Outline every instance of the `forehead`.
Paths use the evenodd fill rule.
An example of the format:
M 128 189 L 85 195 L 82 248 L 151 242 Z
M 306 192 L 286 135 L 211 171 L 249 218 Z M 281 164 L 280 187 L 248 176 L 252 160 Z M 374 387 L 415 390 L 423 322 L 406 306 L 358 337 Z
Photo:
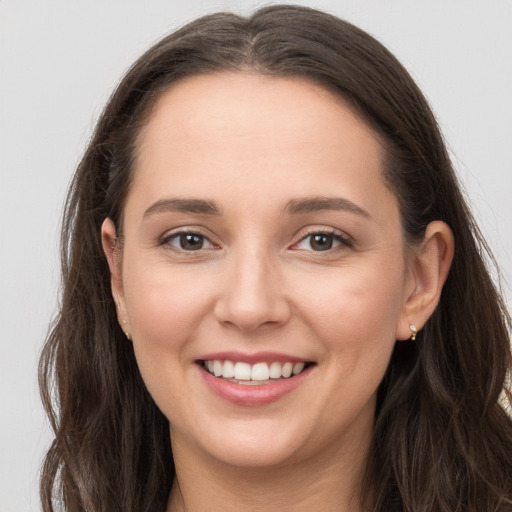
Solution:
M 228 190 L 232 194 L 246 194 L 249 189 L 256 197 L 259 191 L 268 199 L 282 200 L 284 193 L 290 197 L 309 195 L 329 195 L 336 190 L 343 195 L 352 195 L 351 200 L 368 203 L 372 192 L 390 194 L 382 176 L 383 149 L 377 136 L 345 100 L 322 87 L 309 81 L 296 78 L 279 78 L 251 73 L 222 73 L 188 78 L 173 85 L 160 97 L 138 139 L 133 187 L 154 200 L 168 192 L 189 197 L 198 194 L 216 194 Z
M 138 139 L 140 149 L 150 140 L 154 142 L 166 142 L 164 132 L 182 140 L 187 137 L 194 137 L 197 141 L 212 135 L 230 135 L 237 138 L 244 136 L 257 136 L 259 143 L 279 138 L 281 145 L 288 135 L 295 139 L 302 134 L 305 139 L 315 134 L 325 139 L 324 127 L 328 125 L 331 130 L 349 122 L 352 130 L 378 140 L 377 135 L 356 113 L 352 105 L 341 96 L 310 80 L 293 77 L 275 77 L 251 72 L 223 72 L 189 77 L 172 85 L 158 99 L 147 122 Z M 340 137 L 341 131 L 334 135 Z

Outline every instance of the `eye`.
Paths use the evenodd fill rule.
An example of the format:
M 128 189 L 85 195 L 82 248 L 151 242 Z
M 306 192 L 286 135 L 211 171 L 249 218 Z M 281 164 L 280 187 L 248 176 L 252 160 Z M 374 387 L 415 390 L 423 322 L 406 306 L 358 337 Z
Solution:
M 167 237 L 162 241 L 162 245 L 168 245 L 177 249 L 188 252 L 214 248 L 216 246 L 203 235 L 192 232 L 179 232 Z
M 328 251 L 343 246 L 352 246 L 351 242 L 345 237 L 339 234 L 330 232 L 315 232 L 304 237 L 296 244 L 291 248 L 301 250 L 311 250 L 317 252 Z

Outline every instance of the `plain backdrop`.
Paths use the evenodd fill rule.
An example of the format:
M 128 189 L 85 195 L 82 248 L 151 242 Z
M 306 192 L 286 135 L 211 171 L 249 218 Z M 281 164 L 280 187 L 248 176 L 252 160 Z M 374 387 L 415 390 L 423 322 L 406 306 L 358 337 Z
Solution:
M 59 2 L 0 0 L 0 512 L 31 512 L 39 510 L 37 484 L 40 461 L 51 438 L 40 403 L 37 388 L 37 358 L 57 304 L 59 282 L 58 227 L 66 187 L 104 103 L 127 67 L 152 43 L 171 30 L 201 14 L 221 9 L 247 13 L 264 3 L 247 1 L 83 1 L 63 0 Z M 434 108 L 446 137 L 455 166 L 483 230 L 509 284 L 512 280 L 512 23 L 512 2 L 508 0 L 472 0 L 431 1 L 415 0 L 318 1 L 296 2 L 328 10 L 366 29 L 390 48 L 412 73 Z M 504 289 L 511 305 L 510 287 Z

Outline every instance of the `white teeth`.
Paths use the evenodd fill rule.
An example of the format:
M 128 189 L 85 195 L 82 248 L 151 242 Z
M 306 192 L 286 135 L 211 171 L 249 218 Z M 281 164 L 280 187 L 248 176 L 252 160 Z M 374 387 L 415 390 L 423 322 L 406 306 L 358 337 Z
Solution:
M 223 364 L 221 361 L 215 360 L 213 362 L 213 372 L 216 377 L 222 376 L 223 374 Z
M 293 364 L 290 362 L 288 362 L 284 364 L 282 368 L 282 376 L 285 378 L 291 377 L 293 369 Z
M 279 378 L 281 377 L 282 367 L 281 363 L 277 362 L 272 362 L 269 369 L 269 374 L 270 378 L 275 379 Z
M 224 361 L 223 370 L 222 376 L 225 378 L 233 378 L 234 376 L 234 364 L 232 361 L 226 360 L 228 361 Z
M 269 378 L 269 369 L 267 364 L 265 363 L 258 363 L 254 365 L 253 366 L 251 372 L 251 380 L 256 381 L 261 381 L 268 380 Z
M 234 378 L 238 380 L 250 380 L 251 378 L 251 366 L 247 363 L 241 362 L 237 362 L 234 366 Z
M 240 381 L 254 382 L 255 383 L 272 379 L 288 378 L 299 374 L 304 370 L 305 366 L 304 362 L 293 363 L 289 362 L 283 363 L 277 362 L 273 362 L 269 364 L 263 362 L 252 365 L 244 362 L 235 362 L 228 360 L 224 361 L 220 360 L 208 360 L 203 363 L 204 368 L 210 373 L 217 377 L 221 377 L 227 379 L 234 379 Z
M 298 362 L 300 363 L 296 363 L 293 367 L 293 372 L 292 370 L 293 375 L 297 375 L 297 374 L 301 373 L 304 368 L 305 364 L 302 362 Z

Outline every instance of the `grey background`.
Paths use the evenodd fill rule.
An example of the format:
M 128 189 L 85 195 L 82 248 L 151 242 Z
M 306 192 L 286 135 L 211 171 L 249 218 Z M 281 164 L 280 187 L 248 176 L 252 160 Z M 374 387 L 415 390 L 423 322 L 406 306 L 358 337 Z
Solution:
M 103 104 L 127 67 L 152 43 L 171 30 L 198 15 L 224 8 L 245 13 L 264 3 L 251 1 L 86 1 L 0 1 L 0 512 L 27 512 L 39 510 L 37 483 L 40 461 L 51 438 L 39 401 L 37 387 L 37 358 L 50 321 L 56 310 L 59 280 L 58 227 L 65 190 Z M 477 216 L 509 284 L 512 280 L 512 29 L 512 4 L 511 0 L 393 1 L 317 1 L 295 2 L 322 8 L 356 23 L 386 44 L 408 68 L 430 100 L 442 126 L 458 172 Z M 512 294 L 509 286 L 506 290 L 510 307 Z

